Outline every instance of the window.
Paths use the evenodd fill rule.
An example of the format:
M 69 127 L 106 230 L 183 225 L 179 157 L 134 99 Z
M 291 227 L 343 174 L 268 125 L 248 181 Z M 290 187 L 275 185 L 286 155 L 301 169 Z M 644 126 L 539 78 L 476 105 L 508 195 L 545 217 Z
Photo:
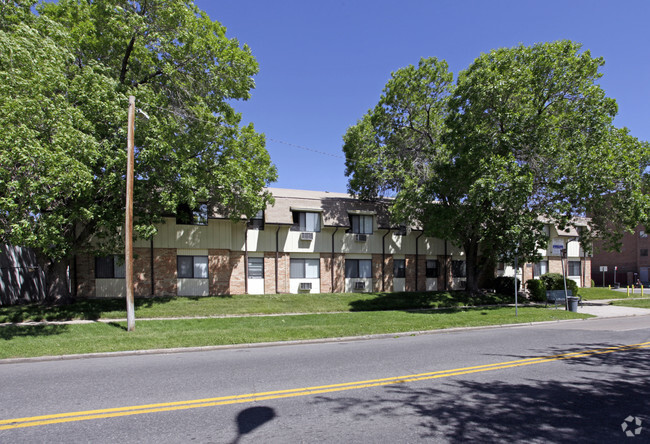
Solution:
M 208 256 L 177 256 L 177 266 L 178 278 L 185 278 L 208 279 Z
M 534 276 L 537 277 L 541 276 L 548 273 L 548 262 L 546 259 L 545 261 L 541 261 L 535 264 L 534 265 Z
M 116 255 L 110 255 L 112 256 L 100 257 L 95 257 L 95 278 L 125 278 L 125 263 L 123 257 Z
M 639 235 L 640 238 L 647 238 L 648 236 L 647 232 L 644 230 L 640 230 Z
M 394 278 L 405 278 L 405 260 L 403 259 L 396 259 L 393 261 L 394 265 Z
M 640 256 L 645 257 L 649 256 L 648 255 L 648 249 L 641 249 L 640 252 Z
M 361 259 L 346 259 L 345 264 L 345 274 L 346 278 L 372 278 L 371 260 Z
M 439 276 L 439 264 L 438 260 L 427 260 L 426 263 L 426 277 L 429 278 L 438 278 Z
M 369 215 L 350 215 L 350 220 L 351 232 L 355 234 L 373 234 L 373 216 Z
M 459 278 L 465 278 L 466 276 L 466 261 L 458 260 L 453 260 L 452 263 L 452 277 Z
M 580 276 L 581 265 L 580 261 L 568 261 L 568 275 L 571 276 Z
M 197 225 L 207 225 L 208 221 L 208 208 L 207 204 L 201 204 L 194 208 L 191 208 L 188 204 L 182 203 L 178 205 L 176 215 L 176 224 Z
M 293 211 L 293 219 L 294 225 L 291 229 L 306 232 L 321 232 L 321 217 L 320 213 L 316 212 L 307 212 Z
M 501 261 L 497 263 L 497 271 L 504 271 L 505 269 L 505 263 L 502 261 Z
M 261 210 L 248 222 L 248 226 L 250 229 L 254 229 L 263 230 L 264 228 L 264 212 L 265 211 Z
M 264 259 L 260 257 L 248 257 L 248 279 L 264 279 Z
M 290 259 L 290 279 L 316 279 L 320 277 L 320 263 L 319 259 Z

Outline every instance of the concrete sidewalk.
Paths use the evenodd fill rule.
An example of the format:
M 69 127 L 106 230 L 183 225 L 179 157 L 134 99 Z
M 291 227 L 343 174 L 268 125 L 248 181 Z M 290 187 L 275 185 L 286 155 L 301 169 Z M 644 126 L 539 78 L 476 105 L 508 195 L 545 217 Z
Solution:
M 584 301 L 582 305 L 578 307 L 578 313 L 584 313 L 599 317 L 614 317 L 635 316 L 650 315 L 650 309 L 631 307 L 610 305 L 611 300 L 596 300 L 592 301 Z

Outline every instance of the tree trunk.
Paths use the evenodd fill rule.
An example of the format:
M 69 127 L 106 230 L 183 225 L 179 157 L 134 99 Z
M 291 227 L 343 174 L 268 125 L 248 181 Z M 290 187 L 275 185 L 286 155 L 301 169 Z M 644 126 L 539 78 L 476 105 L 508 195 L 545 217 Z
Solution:
M 49 304 L 64 305 L 72 302 L 72 295 L 70 291 L 70 278 L 68 272 L 68 261 L 64 259 L 58 261 L 54 261 L 37 251 L 37 259 L 39 264 L 44 271 L 45 277 L 45 302 Z
M 477 242 L 467 241 L 464 246 L 466 258 L 466 291 L 473 293 L 478 293 L 478 286 L 480 271 L 478 256 L 478 252 L 479 250 Z

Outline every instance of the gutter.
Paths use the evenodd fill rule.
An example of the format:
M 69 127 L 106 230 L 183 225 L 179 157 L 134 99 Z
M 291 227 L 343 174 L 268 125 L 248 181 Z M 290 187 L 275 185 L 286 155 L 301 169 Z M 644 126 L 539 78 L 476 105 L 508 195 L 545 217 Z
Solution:
M 331 245 L 332 249 L 331 256 L 331 293 L 335 293 L 334 283 L 335 279 L 334 277 L 335 271 L 335 241 L 334 239 L 339 227 L 336 227 L 335 231 L 332 234 Z
M 382 280 L 381 287 L 383 293 L 385 290 L 385 237 L 390 233 L 390 229 L 386 229 L 388 230 L 382 238 L 382 265 L 381 269 Z
M 278 279 L 279 267 L 279 231 L 280 227 L 278 224 L 276 231 L 276 241 L 275 262 L 275 284 L 276 294 L 279 294 Z

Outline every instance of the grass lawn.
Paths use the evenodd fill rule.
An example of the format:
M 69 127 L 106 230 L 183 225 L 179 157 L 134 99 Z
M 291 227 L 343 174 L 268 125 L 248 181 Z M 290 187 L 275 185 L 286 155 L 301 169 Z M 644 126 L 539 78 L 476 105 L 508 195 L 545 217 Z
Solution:
M 617 301 L 613 301 L 611 305 L 625 306 L 642 308 L 646 308 L 650 309 L 650 298 L 645 298 L 647 299 L 642 299 Z M 636 297 L 640 297 L 640 294 L 637 294 Z M 647 295 L 650 296 L 650 294 Z
M 135 318 L 191 317 L 254 314 L 309 313 L 422 309 L 514 303 L 514 296 L 505 296 L 494 294 L 474 296 L 462 291 L 448 292 L 394 293 L 297 294 L 212 296 L 208 297 L 140 298 L 135 300 Z M 109 319 L 120 319 L 126 317 L 125 299 L 84 299 L 69 305 L 50 307 L 38 304 L 19 306 L 0 307 L 0 323 L 8 322 L 86 320 Z
M 458 327 L 495 325 L 566 319 L 577 319 L 589 317 L 588 315 L 538 307 L 520 307 L 518 318 L 513 307 L 481 308 L 436 310 L 411 312 L 405 311 L 373 311 L 286 316 L 203 319 L 136 321 L 135 332 L 126 332 L 126 323 L 97 323 L 78 325 L 60 325 L 8 326 L 0 327 L 0 358 L 27 357 L 162 348 L 220 345 L 366 335 L 372 334 L 430 330 Z
M 624 292 L 610 290 L 607 288 L 595 287 L 590 288 L 580 288 L 578 295 L 582 297 L 584 301 L 585 300 L 617 299 L 626 298 L 627 294 Z

